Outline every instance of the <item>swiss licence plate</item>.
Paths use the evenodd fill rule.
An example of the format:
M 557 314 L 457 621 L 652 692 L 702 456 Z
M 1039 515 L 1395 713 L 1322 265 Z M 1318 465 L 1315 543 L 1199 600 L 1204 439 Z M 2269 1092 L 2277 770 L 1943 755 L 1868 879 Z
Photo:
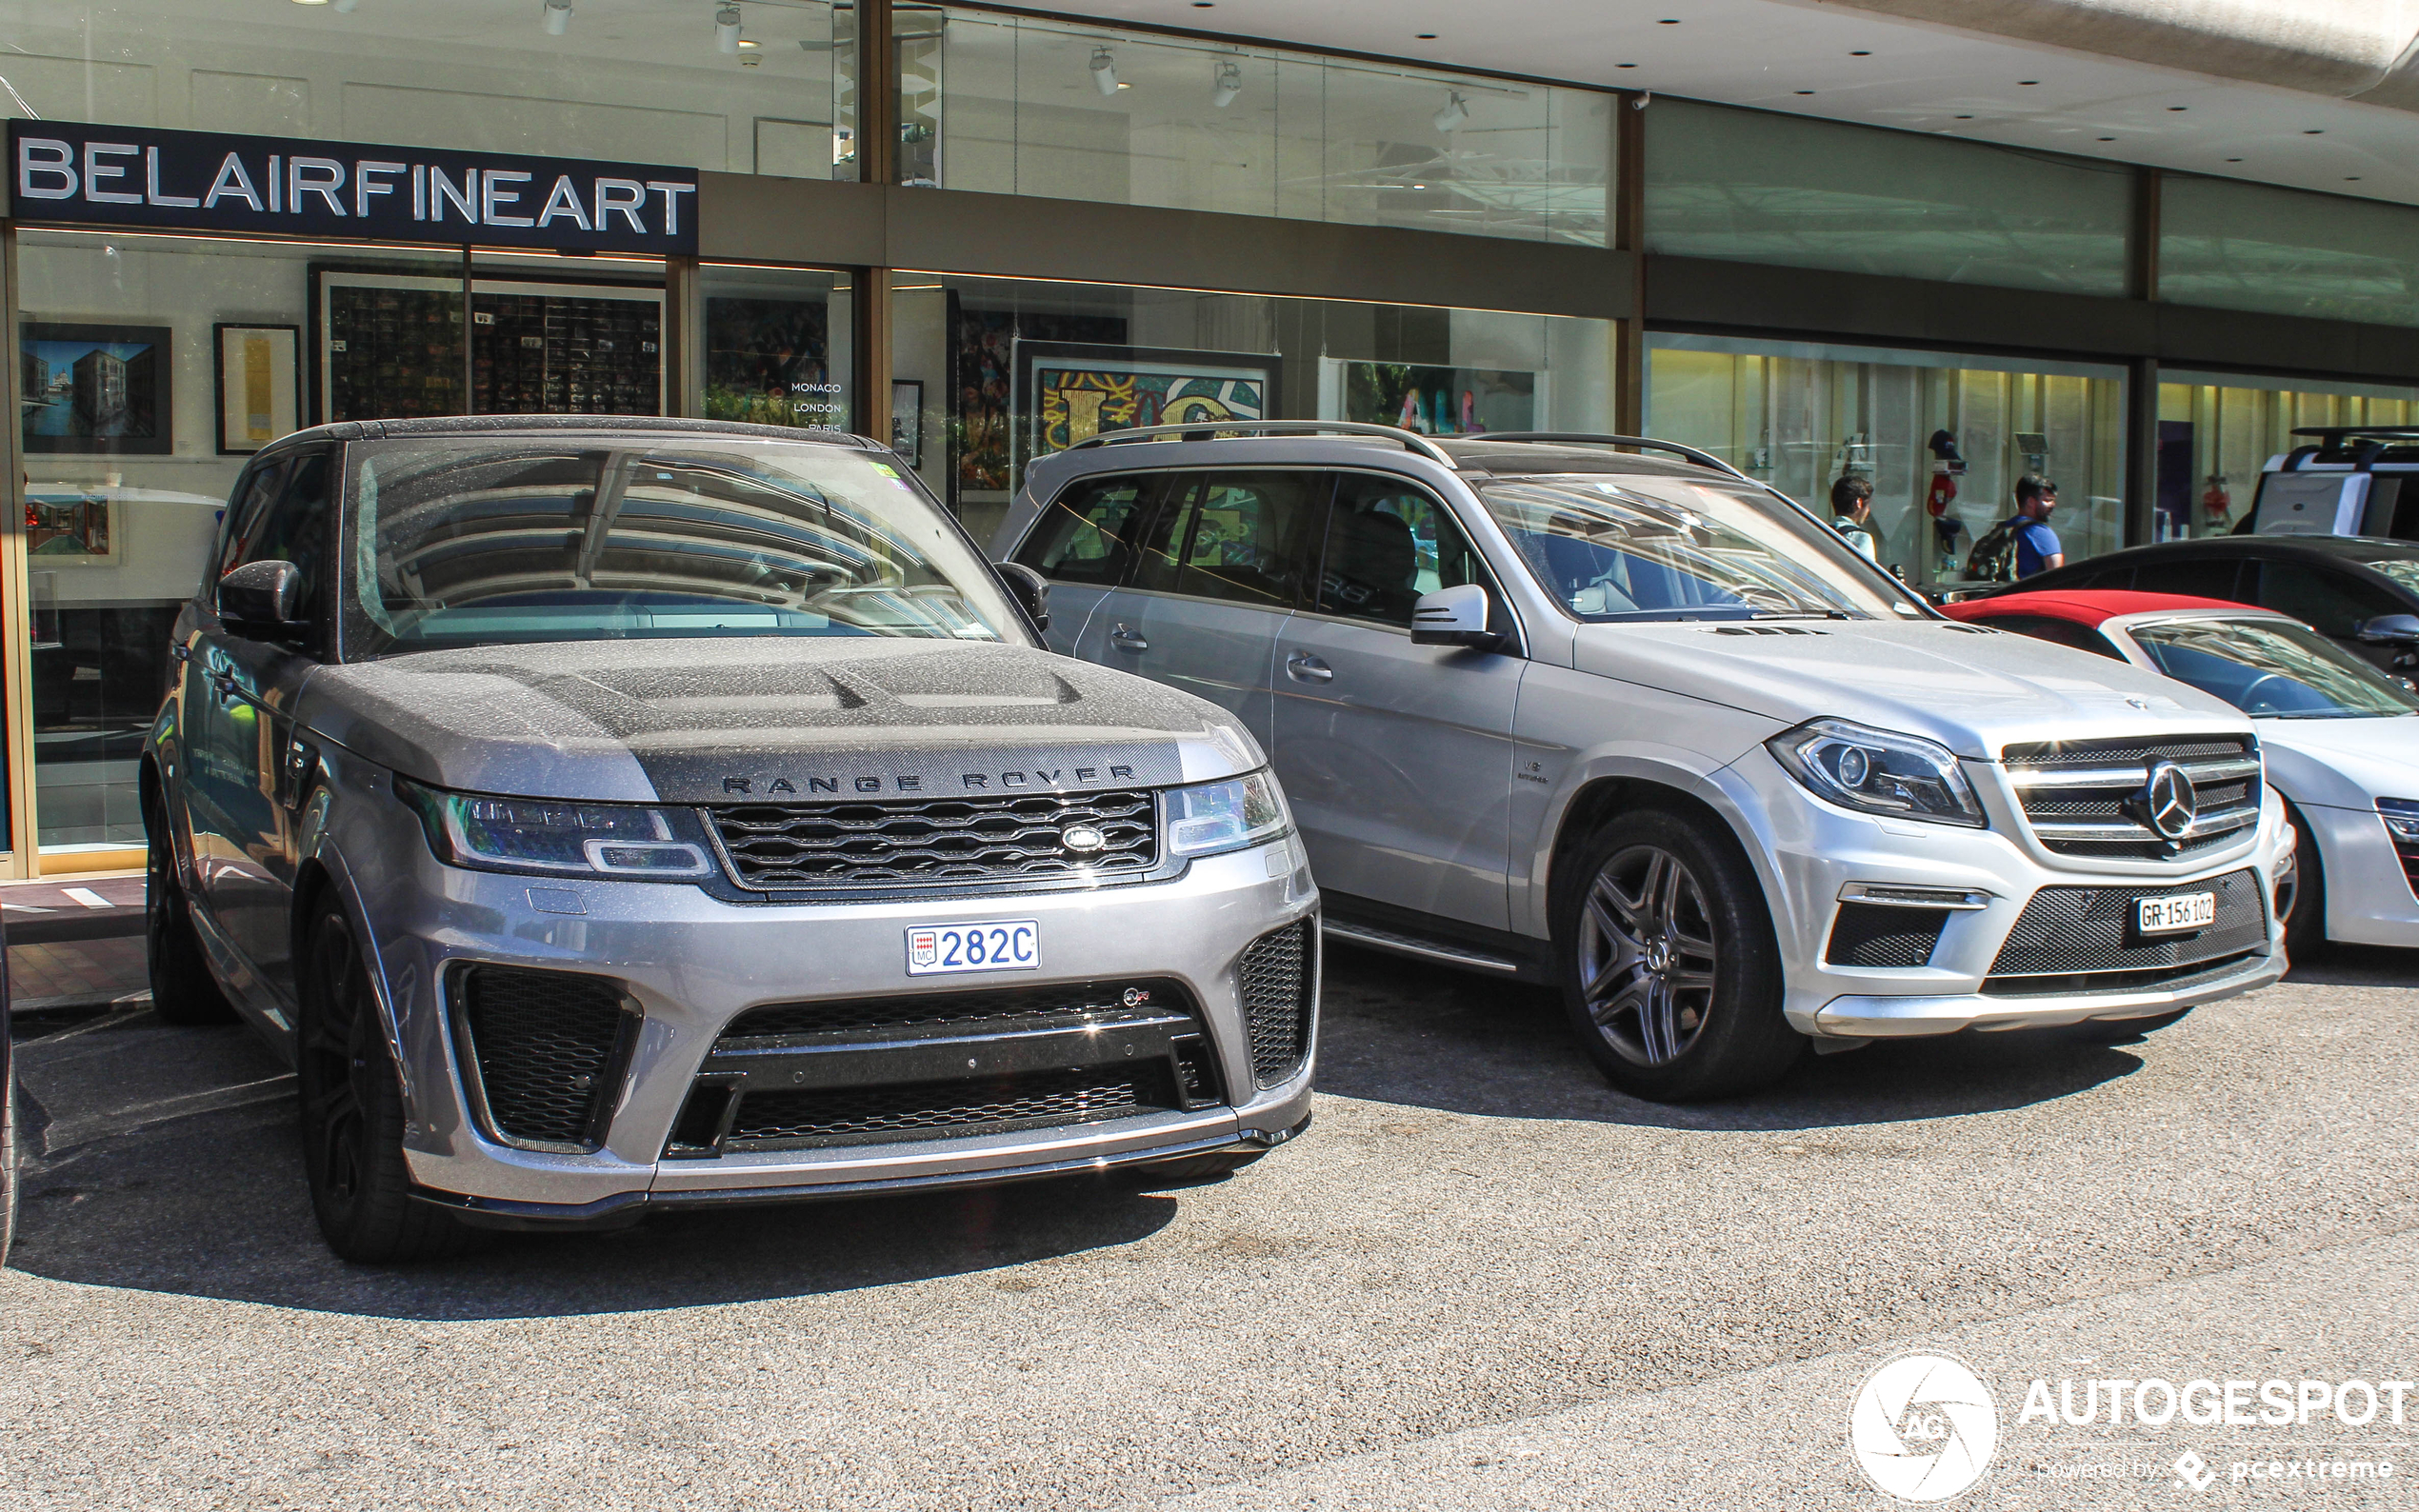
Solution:
M 1029 970 L 1038 969 L 1038 922 L 1026 920 L 910 926 L 906 932 L 908 975 L 925 975 L 976 971 Z
M 2215 895 L 2212 891 L 2194 894 L 2137 899 L 2139 931 L 2145 934 L 2179 932 L 2208 927 L 2215 921 Z

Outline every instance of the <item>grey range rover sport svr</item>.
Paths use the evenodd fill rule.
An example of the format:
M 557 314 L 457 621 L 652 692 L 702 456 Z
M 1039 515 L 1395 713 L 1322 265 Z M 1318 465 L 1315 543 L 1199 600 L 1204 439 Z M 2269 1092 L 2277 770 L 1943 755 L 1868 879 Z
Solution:
M 858 437 L 680 420 L 502 417 L 332 424 L 259 452 L 238 481 L 205 581 L 175 627 L 172 677 L 139 775 L 150 845 L 149 958 L 157 1010 L 182 1024 L 241 1016 L 297 1068 L 306 1166 L 319 1224 L 338 1254 L 374 1263 L 447 1253 L 473 1227 L 620 1224 L 661 1207 L 863 1193 L 1130 1167 L 1157 1180 L 1204 1178 L 1246 1164 L 1308 1124 L 1316 1002 L 1317 899 L 1283 798 L 1252 736 L 1213 704 L 1044 650 L 1047 588 L 1018 567 L 992 568 L 897 457 Z

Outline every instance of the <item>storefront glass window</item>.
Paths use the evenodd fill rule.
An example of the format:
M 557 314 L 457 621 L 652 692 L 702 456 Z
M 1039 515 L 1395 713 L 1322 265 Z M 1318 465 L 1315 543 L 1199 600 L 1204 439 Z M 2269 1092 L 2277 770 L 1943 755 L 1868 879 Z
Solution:
M 1646 113 L 1646 249 L 1656 253 L 2105 295 L 2125 292 L 2131 169 L 1882 129 L 1657 97 Z
M 2153 531 L 2158 540 L 2229 533 L 2252 507 L 2261 473 L 2269 460 L 2311 440 L 2291 435 L 2296 428 L 2349 426 L 2419 426 L 2419 388 L 2349 385 L 2165 369 L 2160 387 L 2158 501 Z
M 850 408 L 850 356 L 851 290 L 847 275 L 813 269 L 709 264 L 700 269 L 698 321 L 702 393 L 690 412 L 709 419 L 815 428 L 872 431 L 853 421 Z
M 1880 561 L 1918 583 L 1956 581 L 1977 538 L 2013 511 L 2013 485 L 2027 472 L 2039 472 L 2057 484 L 2060 501 L 2052 522 L 2069 561 L 2123 546 L 2123 370 L 2112 367 L 1675 334 L 1650 336 L 1647 424 L 1649 434 L 1704 448 L 1829 517 L 1829 487 L 1844 475 L 1863 476 L 1874 485 L 1872 522 Z
M 786 176 L 854 178 L 851 7 L 812 0 L 740 0 L 735 4 L 666 5 L 660 0 L 578 0 L 556 35 L 541 4 L 499 5 L 492 0 L 414 0 L 343 8 L 244 0 L 0 0 L 0 34 L 10 45 L 0 71 L 22 107 L 8 112 L 57 120 L 614 160 Z M 723 9 L 737 12 L 735 31 L 717 23 Z
M 1152 424 L 1228 419 L 1332 419 L 1382 423 L 1437 434 L 1523 430 L 1605 431 L 1613 428 L 1611 324 L 1590 319 L 1136 288 L 893 273 L 894 443 L 939 496 L 952 503 L 979 541 L 988 539 L 1030 460 L 1104 430 Z
M 2161 299 L 2183 304 L 2404 326 L 2419 325 L 2419 209 L 2223 179 L 2175 175 L 2162 179 L 2159 291 Z
M 1606 245 L 1613 97 L 1607 93 L 1298 53 L 1200 38 L 1135 34 L 1075 22 L 940 8 L 899 8 L 897 21 L 902 118 L 901 184 L 1368 225 L 1386 225 L 1589 246 Z
M 277 437 L 320 421 L 455 414 L 470 407 L 482 413 L 659 414 L 669 410 L 662 262 L 640 258 L 478 253 L 470 267 L 469 340 L 465 346 L 464 259 L 460 251 L 28 230 L 18 233 L 21 373 L 37 841 L 45 848 L 117 849 L 143 843 L 134 780 L 141 738 L 166 687 L 169 635 L 180 605 L 194 592 L 230 489 L 248 456 Z

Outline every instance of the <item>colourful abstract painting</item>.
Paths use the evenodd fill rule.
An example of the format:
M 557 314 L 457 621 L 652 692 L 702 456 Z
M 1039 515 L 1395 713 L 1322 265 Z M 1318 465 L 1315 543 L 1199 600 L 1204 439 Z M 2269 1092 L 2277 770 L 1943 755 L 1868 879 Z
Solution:
M 1102 432 L 1159 425 L 1250 421 L 1271 418 L 1273 369 L 1269 361 L 1241 354 L 1153 351 L 1060 346 L 1028 350 L 1026 368 L 1029 380 L 1025 406 L 1032 419 L 1027 460 L 1064 450 Z

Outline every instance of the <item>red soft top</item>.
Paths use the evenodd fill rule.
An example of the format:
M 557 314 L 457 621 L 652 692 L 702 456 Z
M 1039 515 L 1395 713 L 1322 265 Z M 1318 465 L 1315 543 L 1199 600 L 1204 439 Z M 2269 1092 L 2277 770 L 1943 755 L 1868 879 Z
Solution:
M 1943 606 L 1943 613 L 1959 620 L 1985 620 L 2002 615 L 2024 614 L 2061 619 L 2094 627 L 2113 617 L 2148 612 L 2210 610 L 2256 611 L 2249 605 L 2190 596 L 2125 590 L 2071 590 L 2008 593 Z

